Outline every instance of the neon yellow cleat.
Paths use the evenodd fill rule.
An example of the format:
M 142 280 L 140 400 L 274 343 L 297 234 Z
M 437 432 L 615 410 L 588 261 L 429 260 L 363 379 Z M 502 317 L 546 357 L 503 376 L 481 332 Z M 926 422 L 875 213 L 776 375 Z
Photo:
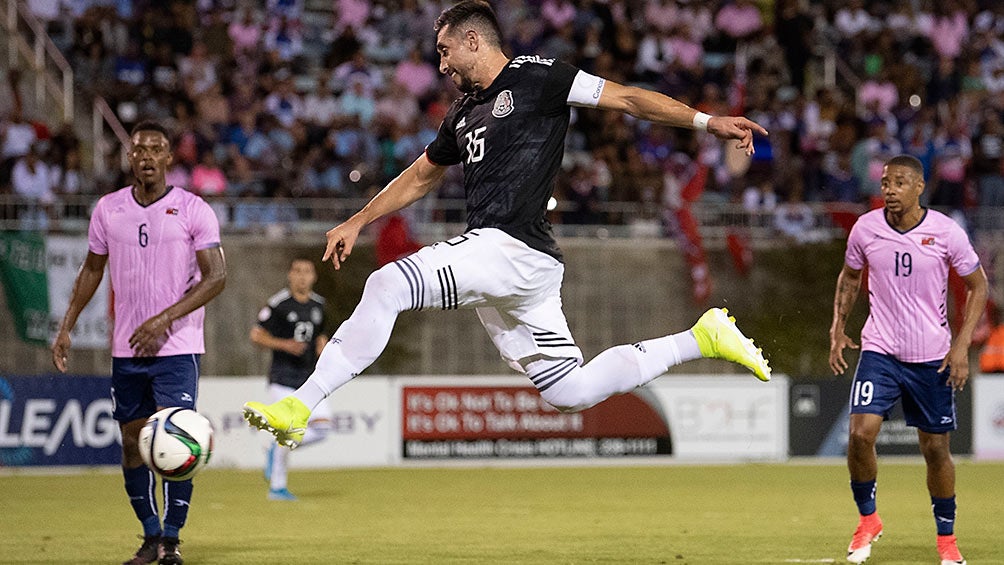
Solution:
M 279 445 L 293 449 L 297 447 L 303 439 L 310 413 L 310 409 L 301 401 L 295 397 L 289 396 L 275 403 L 268 405 L 258 402 L 252 401 L 243 404 L 243 416 L 250 426 L 258 429 L 267 431 L 273 435 Z
M 753 344 L 753 340 L 746 337 L 738 328 L 733 317 L 728 316 L 727 309 L 713 308 L 705 312 L 693 327 L 692 331 L 698 343 L 701 352 L 704 357 L 721 359 L 740 364 L 750 369 L 760 381 L 769 381 L 771 377 L 771 370 L 760 349 Z

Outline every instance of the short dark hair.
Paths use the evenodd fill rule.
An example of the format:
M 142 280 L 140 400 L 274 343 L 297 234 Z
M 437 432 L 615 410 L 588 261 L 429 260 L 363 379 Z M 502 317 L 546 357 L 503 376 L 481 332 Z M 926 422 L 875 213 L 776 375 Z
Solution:
M 167 128 L 159 123 L 151 120 L 146 120 L 138 123 L 130 130 L 130 137 L 134 136 L 137 133 L 143 131 L 153 131 L 161 133 L 170 143 L 171 137 Z
M 886 166 L 902 166 L 914 170 L 923 181 L 924 175 L 924 169 L 920 160 L 912 155 L 906 154 L 901 154 L 892 158 L 886 162 Z
M 483 0 L 465 0 L 443 11 L 436 21 L 434 28 L 437 33 L 445 26 L 449 26 L 453 32 L 459 27 L 469 25 L 475 27 L 479 33 L 483 35 L 491 45 L 501 48 L 502 42 L 502 32 L 496 16 L 490 4 Z
M 299 262 L 307 262 L 314 266 L 314 260 L 306 255 L 296 255 L 290 259 L 288 267 L 291 271 L 293 265 Z

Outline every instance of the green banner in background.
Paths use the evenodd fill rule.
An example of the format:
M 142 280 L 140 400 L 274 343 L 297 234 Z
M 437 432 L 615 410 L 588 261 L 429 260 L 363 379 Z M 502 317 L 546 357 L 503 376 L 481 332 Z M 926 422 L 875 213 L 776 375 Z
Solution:
M 6 299 L 19 337 L 25 341 L 45 346 L 49 339 L 49 298 L 47 278 L 46 250 L 44 238 L 38 233 L 2 232 L 0 236 L 0 279 L 3 283 Z
M 87 254 L 87 238 L 55 235 L 47 236 L 32 232 L 0 232 L 0 275 L 8 307 L 19 337 L 29 343 L 46 346 L 50 343 L 68 306 L 76 275 Z M 79 317 L 71 337 L 74 349 L 100 349 L 108 347 L 110 330 L 108 281 L 107 276 Z

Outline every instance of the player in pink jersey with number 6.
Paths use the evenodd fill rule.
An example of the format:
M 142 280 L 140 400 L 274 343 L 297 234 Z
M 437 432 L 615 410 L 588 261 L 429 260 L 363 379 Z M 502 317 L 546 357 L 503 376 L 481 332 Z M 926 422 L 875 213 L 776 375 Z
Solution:
M 192 480 L 164 482 L 165 511 L 162 528 L 154 495 L 155 477 L 141 459 L 138 446 L 139 432 L 150 415 L 164 408 L 178 406 L 195 409 L 200 358 L 204 351 L 204 305 L 224 289 L 226 273 L 218 220 L 209 205 L 200 197 L 181 188 L 166 185 L 165 173 L 173 158 L 167 130 L 155 122 L 142 122 L 132 129 L 129 159 L 136 183 L 101 197 L 93 211 L 89 226 L 89 251 L 74 284 L 70 303 L 52 348 L 53 362 L 61 372 L 66 372 L 71 332 L 78 316 L 92 297 L 108 267 L 114 299 L 112 355 L 112 381 L 113 415 L 122 431 L 124 485 L 135 513 L 144 528 L 143 543 L 127 564 L 181 564 L 178 535 L 185 522 L 192 492 Z

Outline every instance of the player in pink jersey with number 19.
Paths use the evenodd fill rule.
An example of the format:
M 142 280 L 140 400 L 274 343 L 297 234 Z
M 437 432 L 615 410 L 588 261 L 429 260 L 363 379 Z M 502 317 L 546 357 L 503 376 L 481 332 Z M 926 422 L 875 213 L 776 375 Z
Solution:
M 179 406 L 194 409 L 197 395 L 200 356 L 204 353 L 204 305 L 224 289 L 226 273 L 218 220 L 205 200 L 179 187 L 166 186 L 165 173 L 173 158 L 167 130 L 155 122 L 142 122 L 132 129 L 129 158 L 136 183 L 101 197 L 92 213 L 89 228 L 89 251 L 75 281 L 69 306 L 52 348 L 53 362 L 61 372 L 66 372 L 71 332 L 79 315 L 94 294 L 108 265 L 114 297 L 114 324 L 112 348 L 112 393 L 115 417 L 122 431 L 124 484 L 135 514 L 144 527 L 143 544 L 126 564 L 181 564 L 178 535 L 186 520 L 192 492 L 192 480 L 164 482 L 165 508 L 162 527 L 154 494 L 155 477 L 142 461 L 138 447 L 139 432 L 150 415 L 163 408 Z
M 883 532 L 875 502 L 877 467 L 875 444 L 882 422 L 901 398 L 906 424 L 918 428 L 919 445 L 927 465 L 927 483 L 937 530 L 937 547 L 942 565 L 965 565 L 955 539 L 955 470 L 949 447 L 949 432 L 957 427 L 954 394 L 963 388 L 969 376 L 968 356 L 974 328 L 985 307 L 988 291 L 987 277 L 965 232 L 949 217 L 919 205 L 924 186 L 922 164 L 912 156 L 900 155 L 885 163 L 880 187 L 886 206 L 863 214 L 851 230 L 834 300 L 834 316 L 830 332 L 830 366 L 836 375 L 846 371 L 843 349 L 859 347 L 844 333 L 847 318 L 859 293 L 863 269 L 868 268 L 869 316 L 862 330 L 862 351 L 851 388 L 848 458 L 852 492 L 859 511 L 859 524 L 848 549 L 847 561 L 862 564 L 871 554 L 872 544 Z M 962 324 L 953 339 L 947 317 L 948 276 L 951 267 L 963 278 L 968 290 Z

